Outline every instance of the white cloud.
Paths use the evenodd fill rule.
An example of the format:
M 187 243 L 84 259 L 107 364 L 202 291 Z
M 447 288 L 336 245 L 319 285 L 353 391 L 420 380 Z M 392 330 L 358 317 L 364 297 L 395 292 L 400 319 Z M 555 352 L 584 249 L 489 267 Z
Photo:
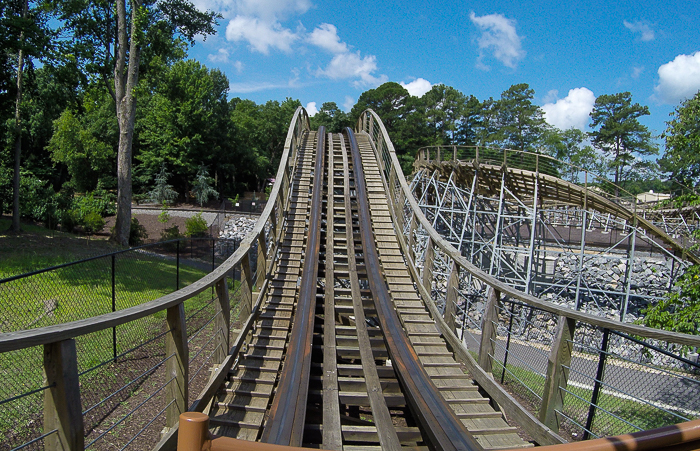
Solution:
M 318 112 L 317 106 L 316 102 L 308 102 L 306 106 L 306 110 L 309 116 L 310 117 L 311 117 L 315 116 Z
M 659 78 L 659 82 L 655 89 L 655 95 L 661 102 L 672 104 L 695 95 L 700 89 L 700 50 L 690 55 L 680 54 L 674 60 L 660 66 L 658 70 Z
M 234 69 L 235 67 L 236 72 L 240 74 L 243 71 L 244 65 L 242 62 L 237 60 L 233 64 Z
M 326 50 L 332 53 L 344 53 L 348 51 L 348 48 L 346 43 L 340 41 L 336 28 L 333 24 L 324 23 L 318 27 L 309 35 L 307 39 L 310 43 Z
M 655 33 L 648 22 L 644 21 L 629 22 L 624 19 L 623 23 L 625 27 L 635 34 L 639 34 L 642 41 L 650 41 L 655 39 Z
M 299 88 L 298 78 L 293 78 L 285 82 L 248 82 L 230 83 L 229 88 L 231 93 L 246 93 L 257 92 L 267 90 L 293 88 Z
M 586 126 L 588 121 L 589 115 L 593 108 L 596 98 L 592 91 L 584 87 L 569 90 L 567 97 L 560 99 L 555 102 L 545 104 L 542 108 L 546 121 L 551 125 L 563 130 L 573 127 L 583 130 Z
M 487 69 L 488 67 L 482 63 L 483 53 L 486 50 L 491 50 L 494 57 L 506 66 L 514 69 L 518 62 L 523 59 L 526 53 L 522 48 L 521 41 L 521 37 L 517 33 L 515 27 L 516 21 L 499 14 L 492 14 L 479 17 L 471 11 L 470 16 L 471 21 L 481 30 L 482 34 L 477 40 L 480 52 L 477 62 L 477 66 L 481 69 Z
M 244 15 L 257 17 L 269 22 L 286 19 L 289 16 L 295 14 L 304 14 L 312 5 L 310 0 L 193 0 L 193 4 L 201 11 L 210 10 L 221 13 L 224 18 L 229 19 L 237 15 Z
M 209 54 L 207 58 L 209 59 L 207 60 L 217 63 L 224 63 L 228 62 L 228 59 L 229 53 L 226 49 L 220 48 L 216 54 Z
M 399 83 L 408 91 L 410 95 L 417 97 L 421 97 L 427 92 L 431 89 L 432 85 L 430 82 L 422 78 L 418 78 L 408 83 Z
M 377 86 L 387 81 L 386 75 L 375 76 L 371 74 L 376 71 L 377 67 L 376 62 L 376 57 L 372 54 L 362 58 L 359 51 L 355 53 L 344 53 L 335 55 L 326 68 L 317 70 L 317 76 L 324 76 L 333 79 L 347 79 L 354 78 L 356 79 L 353 83 L 356 87 Z
M 554 89 L 555 90 L 551 90 L 544 96 L 543 101 L 546 103 L 553 103 L 557 101 L 558 99 L 558 90 Z
M 642 66 L 638 66 L 640 67 L 633 67 L 631 77 L 634 79 L 638 79 L 640 75 L 644 72 L 644 67 Z
M 242 40 L 248 41 L 252 48 L 257 51 L 266 55 L 268 54 L 271 47 L 286 52 L 291 52 L 291 44 L 299 38 L 298 35 L 289 30 L 284 28 L 277 22 L 269 23 L 254 17 L 239 15 L 229 22 L 226 31 L 226 39 L 230 41 L 238 42 Z
M 345 112 L 350 112 L 352 108 L 355 104 L 357 102 L 353 98 L 349 96 L 345 96 L 343 107 Z
M 236 10 L 238 14 L 258 17 L 266 21 L 273 21 L 285 19 L 289 14 L 304 14 L 312 5 L 310 0 L 234 0 Z

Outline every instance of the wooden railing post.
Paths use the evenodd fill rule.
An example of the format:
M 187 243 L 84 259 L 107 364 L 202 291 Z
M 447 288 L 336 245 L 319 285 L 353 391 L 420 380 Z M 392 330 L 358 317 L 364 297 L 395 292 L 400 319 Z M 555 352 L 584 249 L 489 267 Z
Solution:
M 50 434 L 45 439 L 45 449 L 50 450 L 75 451 L 84 450 L 84 431 L 77 360 L 76 344 L 74 338 L 44 345 L 44 369 L 47 387 L 44 398 L 44 431 L 57 430 L 57 433 Z
M 252 273 L 248 253 L 245 253 L 241 260 L 240 267 L 241 275 L 240 286 L 241 318 L 247 318 L 252 311 L 253 297 L 253 288 Z
M 166 413 L 166 427 L 172 428 L 178 423 L 179 415 L 187 410 L 188 404 L 189 358 L 184 308 L 184 304 L 180 303 L 167 309 L 167 326 L 169 330 L 165 337 L 166 359 L 166 380 L 168 384 L 166 391 L 166 404 L 169 404 Z
M 217 335 L 215 357 L 215 363 L 221 363 L 227 357 L 230 346 L 230 300 L 227 282 L 227 278 L 223 277 L 216 285 L 216 290 L 218 301 L 216 304 L 216 316 L 217 318 L 215 328 Z
M 414 248 L 414 236 L 417 222 L 415 212 L 411 211 L 409 230 L 408 243 L 409 257 L 415 266 L 415 256 L 413 248 Z
M 456 328 L 455 316 L 456 312 L 456 304 L 458 299 L 459 283 L 459 268 L 454 260 L 453 261 L 447 288 L 446 302 L 444 316 L 445 321 L 450 331 L 455 332 Z
M 558 325 L 548 360 L 547 372 L 539 414 L 540 421 L 556 432 L 559 428 L 559 420 L 556 414 L 557 410 L 561 411 L 564 404 L 565 390 L 567 386 L 571 362 L 576 320 L 561 315 L 558 320 Z
M 492 287 L 488 287 L 487 302 L 483 313 L 481 329 L 481 339 L 478 358 L 479 365 L 485 372 L 492 373 L 492 357 L 494 354 L 495 344 L 497 337 L 497 330 L 495 324 L 498 318 L 497 308 L 497 304 L 500 298 L 500 292 Z
M 257 238 L 257 265 L 256 274 L 255 287 L 254 291 L 259 292 L 263 285 L 265 280 L 267 269 L 267 252 L 266 235 L 264 226 Z
M 425 251 L 424 266 L 423 265 L 422 279 L 423 285 L 426 289 L 432 296 L 432 269 L 434 257 L 434 246 L 431 238 L 429 237 L 427 242 L 427 246 Z

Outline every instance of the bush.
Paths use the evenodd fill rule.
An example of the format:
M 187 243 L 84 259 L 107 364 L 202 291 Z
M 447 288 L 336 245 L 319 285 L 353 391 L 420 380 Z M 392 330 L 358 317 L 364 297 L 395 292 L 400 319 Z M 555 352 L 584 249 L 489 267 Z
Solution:
M 188 237 L 201 237 L 206 236 L 208 232 L 208 228 L 206 222 L 202 217 L 202 213 L 201 212 L 185 220 L 185 224 L 186 230 L 185 235 Z
M 166 228 L 161 232 L 161 235 L 160 240 L 163 241 L 167 241 L 181 238 L 182 236 L 177 225 L 173 225 L 172 227 Z
M 141 225 L 137 219 L 132 217 L 130 230 L 129 243 L 132 246 L 136 246 L 144 243 L 144 242 L 148 237 L 145 227 Z
M 90 234 L 98 232 L 102 230 L 105 224 L 104 220 L 100 214 L 94 211 L 92 211 L 85 215 L 82 221 L 82 224 L 86 232 Z

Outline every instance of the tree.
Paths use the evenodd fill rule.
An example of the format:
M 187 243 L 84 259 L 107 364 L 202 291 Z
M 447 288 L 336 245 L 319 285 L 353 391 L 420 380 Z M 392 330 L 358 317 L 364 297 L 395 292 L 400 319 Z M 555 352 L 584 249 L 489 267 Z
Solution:
M 71 177 L 70 183 L 72 187 L 81 192 L 91 191 L 97 188 L 99 180 L 102 174 L 111 172 L 111 162 L 114 152 L 112 147 L 94 137 L 89 131 L 84 128 L 80 122 L 70 110 L 65 110 L 61 116 L 54 123 L 54 132 L 47 147 L 54 163 L 65 164 Z
M 387 82 L 374 89 L 363 92 L 352 109 L 350 115 L 352 123 L 356 123 L 363 111 L 370 107 L 380 117 L 390 135 L 399 128 L 401 121 L 408 112 L 406 108 L 408 102 L 411 96 L 405 88 L 399 84 L 394 82 Z
M 471 95 L 465 101 L 463 111 L 463 115 L 460 122 L 458 138 L 458 144 L 473 146 L 478 144 L 478 133 L 481 126 L 481 116 L 482 104 L 475 96 Z
M 202 206 L 211 196 L 218 196 L 218 192 L 210 186 L 210 180 L 206 166 L 202 164 L 199 169 L 192 190 L 198 203 Z
M 151 201 L 164 205 L 168 202 L 172 202 L 177 196 L 177 192 L 173 190 L 173 186 L 168 184 L 168 178 L 172 175 L 168 173 L 164 164 L 163 164 L 160 171 L 155 180 L 155 186 L 149 193 L 149 197 Z
M 627 170 L 633 170 L 636 166 L 645 164 L 640 160 L 636 159 L 636 155 L 642 156 L 655 154 L 659 151 L 652 141 L 652 136 L 648 128 L 639 122 L 638 118 L 645 115 L 649 115 L 648 107 L 632 103 L 630 92 L 609 95 L 602 95 L 597 98 L 590 116 L 591 120 L 590 127 L 595 130 L 590 133 L 594 147 L 605 153 L 612 154 L 611 166 L 614 173 L 614 182 L 617 187 L 629 177 Z M 616 195 L 619 195 L 619 188 L 616 188 Z
M 534 96 L 534 90 L 530 88 L 528 84 L 522 83 L 512 86 L 502 93 L 501 97 L 494 105 L 495 114 L 498 127 L 497 135 L 500 139 L 502 145 L 508 148 L 525 151 L 537 151 L 537 144 L 540 140 L 545 127 L 545 123 L 542 111 L 540 107 L 532 103 Z
M 665 140 L 666 147 L 664 156 L 659 162 L 662 169 L 671 174 L 672 178 L 688 186 L 696 187 L 700 185 L 700 91 L 694 97 L 685 100 L 671 113 L 672 119 L 667 122 L 667 128 L 662 136 Z
M 47 43 L 50 39 L 50 33 L 46 25 L 46 16 L 41 5 L 33 6 L 30 10 L 28 0 L 2 2 L 0 9 L 0 41 L 3 51 L 0 67 L 2 78 L 2 93 L 14 93 L 14 102 L 15 108 L 13 134 L 14 142 L 13 199 L 13 209 L 11 230 L 16 233 L 20 233 L 20 182 L 22 139 L 21 107 L 22 103 L 23 77 L 26 63 L 33 58 L 43 56 L 46 51 Z M 12 69 L 11 59 L 16 55 L 16 79 L 14 85 L 8 83 Z M 5 102 L 0 100 L 0 104 Z
M 108 2 L 92 2 L 88 0 L 66 0 L 60 3 L 63 14 L 61 18 L 67 28 L 73 31 L 78 54 L 86 61 L 85 67 L 101 76 L 114 98 L 119 131 L 119 140 L 117 154 L 117 214 L 114 239 L 120 244 L 128 245 L 131 222 L 132 178 L 132 147 L 136 109 L 135 91 L 138 85 L 142 51 L 150 46 L 149 38 L 179 35 L 193 44 L 195 36 L 213 34 L 218 15 L 212 12 L 201 12 L 188 0 L 129 0 L 116 0 L 114 7 Z M 110 71 L 113 77 L 113 91 L 108 82 Z M 162 38 L 153 43 L 163 43 Z M 172 50 L 171 46 L 166 46 L 168 51 Z M 114 43 L 111 36 L 116 36 Z
M 331 133 L 341 133 L 344 127 L 352 126 L 347 114 L 340 109 L 335 102 L 324 102 L 320 110 L 310 120 L 312 129 L 316 129 L 323 124 L 327 127 L 327 131 Z
M 582 170 L 598 174 L 606 173 L 608 168 L 609 163 L 605 158 L 605 156 L 598 153 L 589 145 L 584 145 L 586 138 L 586 134 L 582 131 L 573 127 L 563 131 L 553 127 L 547 127 L 543 133 L 542 143 L 544 152 L 549 155 L 565 163 L 564 165 L 558 168 L 560 177 L 573 183 L 577 183 L 581 182 L 580 176 Z
M 141 163 L 139 172 L 147 177 L 142 181 L 135 177 L 135 185 L 146 184 L 164 163 L 173 173 L 172 183 L 178 192 L 189 192 L 190 182 L 196 175 L 200 164 L 216 166 L 215 178 L 219 180 L 218 172 L 230 167 L 233 161 L 230 134 L 231 124 L 229 114 L 229 104 L 226 97 L 229 86 L 226 76 L 217 69 L 210 69 L 193 60 L 177 62 L 159 71 L 158 80 L 145 79 L 139 88 L 140 112 L 136 120 L 135 160 Z
M 422 98 L 425 105 L 425 113 L 427 121 L 435 136 L 435 144 L 454 144 L 456 141 L 455 137 L 464 113 L 466 98 L 461 92 L 451 87 L 441 84 L 433 86 Z
M 700 334 L 700 265 L 693 265 L 688 268 L 684 274 L 680 276 L 676 282 L 677 291 L 670 292 L 664 299 L 642 311 L 643 315 L 642 322 L 647 326 L 677 332 L 695 335 Z

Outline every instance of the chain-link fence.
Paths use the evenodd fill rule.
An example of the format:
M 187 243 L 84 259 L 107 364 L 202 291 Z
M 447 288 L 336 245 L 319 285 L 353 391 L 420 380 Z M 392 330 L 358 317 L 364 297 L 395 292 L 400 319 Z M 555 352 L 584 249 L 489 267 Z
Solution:
M 195 282 L 223 262 L 239 247 L 240 241 L 206 238 L 157 243 L 88 259 L 5 279 L 0 281 L 0 332 L 5 333 L 81 320 L 143 304 Z M 166 355 L 165 337 L 169 332 L 164 310 L 126 324 L 78 336 L 75 343 L 86 449 L 147 449 L 156 443 L 165 424 L 164 392 L 170 382 L 166 373 L 167 364 L 175 355 Z M 44 370 L 46 356 L 40 345 L 3 353 L 0 359 L 0 369 L 5 376 L 0 388 L 0 432 L 5 439 L 0 444 L 0 449 L 43 449 L 46 439 L 57 431 L 44 429 L 44 401 L 55 385 L 48 382 Z M 214 355 L 221 349 L 221 313 L 216 292 L 208 289 L 184 302 L 185 323 L 188 335 L 190 404 L 209 379 Z M 236 268 L 227 275 L 231 324 L 238 322 L 240 271 Z M 256 251 L 250 251 L 251 260 L 256 258 Z

